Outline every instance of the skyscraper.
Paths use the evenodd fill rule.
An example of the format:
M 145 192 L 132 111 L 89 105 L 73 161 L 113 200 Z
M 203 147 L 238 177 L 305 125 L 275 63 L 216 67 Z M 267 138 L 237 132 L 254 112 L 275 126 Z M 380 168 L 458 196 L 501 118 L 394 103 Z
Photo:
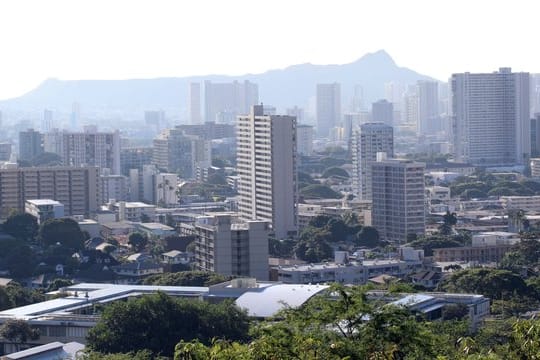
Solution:
M 165 130 L 157 137 L 153 141 L 153 158 L 152 163 L 157 166 L 160 170 L 177 173 L 184 179 L 194 178 L 197 166 L 210 166 L 211 160 L 211 153 L 210 142 L 193 135 L 187 135 L 179 128 Z
M 434 134 L 438 131 L 442 130 L 439 110 L 438 82 L 433 81 L 417 81 L 418 112 L 417 133 L 420 135 L 429 135 Z
M 452 99 L 452 121 L 454 156 L 457 161 L 468 162 L 476 165 L 493 166 L 525 164 L 530 156 L 531 149 L 530 136 L 529 73 L 512 73 L 510 68 L 500 68 L 498 72 L 473 74 L 469 73 L 453 74 L 451 79 Z
M 201 111 L 201 84 L 198 82 L 193 82 L 189 84 L 189 120 L 192 125 L 198 124 L 202 124 Z
M 425 233 L 424 176 L 425 164 L 409 160 L 391 159 L 385 160 L 384 156 L 380 156 L 377 162 L 372 162 L 372 224 L 379 232 L 381 239 L 395 243 L 405 243 L 409 234 L 421 234 Z
M 72 110 L 70 118 L 70 126 L 72 131 L 78 130 L 78 129 L 80 125 L 80 116 L 81 118 L 80 111 L 80 104 L 77 102 L 73 102 L 72 105 Z
M 390 126 L 394 126 L 394 122 L 393 118 L 394 114 L 393 104 L 385 99 L 382 99 L 372 104 L 372 118 L 373 122 L 378 123 L 383 123 Z
M 218 119 L 220 113 L 230 113 L 234 116 L 241 114 L 249 114 L 250 107 L 258 103 L 258 85 L 247 81 L 241 82 L 235 81 L 231 83 L 213 83 L 210 81 L 205 81 L 204 89 L 205 95 L 205 122 L 220 122 Z
M 19 133 L 19 159 L 29 161 L 33 159 L 38 155 L 43 154 L 43 138 L 41 133 L 32 129 L 28 129 L 27 131 L 23 131 Z
M 51 131 L 54 126 L 53 123 L 53 111 L 51 110 L 45 109 L 43 113 L 43 119 L 42 126 L 41 130 L 44 132 L 48 132 Z
M 391 158 L 394 156 L 393 129 L 391 126 L 381 123 L 368 123 L 360 126 L 359 130 L 354 133 L 351 146 L 353 171 L 352 179 L 353 185 L 353 193 L 357 196 L 364 200 L 372 200 L 371 185 L 372 181 L 371 164 L 377 160 L 377 153 L 386 153 L 387 157 Z
M 80 132 L 56 131 L 46 134 L 44 138 L 44 146 L 47 151 L 56 153 L 62 157 L 63 164 L 67 166 L 97 166 L 101 168 L 109 168 L 112 174 L 116 175 L 120 174 L 120 137 L 118 131 L 112 132 L 97 132 L 94 128 L 90 127 L 84 132 Z
M 333 127 L 340 125 L 341 119 L 341 87 L 339 83 L 333 83 L 331 84 L 317 84 L 316 93 L 316 104 L 317 132 L 320 137 L 327 137 Z
M 263 105 L 252 106 L 251 114 L 244 116 L 239 116 L 237 122 L 237 171 L 240 178 L 238 188 L 240 198 L 238 206 L 241 217 L 247 220 L 265 220 L 272 224 L 272 228 L 276 238 L 284 238 L 297 232 L 297 160 L 296 137 L 296 120 L 293 116 L 273 115 L 264 115 Z

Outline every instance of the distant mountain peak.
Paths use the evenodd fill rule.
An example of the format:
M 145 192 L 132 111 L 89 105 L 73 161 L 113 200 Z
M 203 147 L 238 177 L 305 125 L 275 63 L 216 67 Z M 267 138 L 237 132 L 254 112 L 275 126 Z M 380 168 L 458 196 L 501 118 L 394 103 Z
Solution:
M 374 63 L 383 64 L 391 66 L 397 66 L 395 62 L 388 52 L 386 50 L 382 49 L 368 54 L 366 54 L 357 60 L 356 63 L 362 62 L 363 63 Z

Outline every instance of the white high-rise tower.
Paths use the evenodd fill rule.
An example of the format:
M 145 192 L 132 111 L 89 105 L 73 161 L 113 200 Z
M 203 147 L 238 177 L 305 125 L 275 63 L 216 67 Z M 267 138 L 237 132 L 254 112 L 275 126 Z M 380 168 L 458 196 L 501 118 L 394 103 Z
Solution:
M 452 75 L 451 82 L 452 96 L 452 125 L 454 152 L 454 156 L 456 160 L 482 166 L 521 165 L 527 162 L 531 152 L 530 133 L 529 84 L 529 73 L 512 73 L 510 68 L 501 68 L 498 72 L 474 74 L 469 73 L 457 74 Z
M 296 118 L 292 116 L 274 115 L 264 115 L 263 105 L 254 105 L 249 115 L 237 117 L 237 170 L 240 177 L 238 188 L 240 198 L 238 207 L 243 219 L 248 220 L 265 220 L 271 223 L 276 238 L 284 238 L 297 232 L 297 160 L 296 137 Z

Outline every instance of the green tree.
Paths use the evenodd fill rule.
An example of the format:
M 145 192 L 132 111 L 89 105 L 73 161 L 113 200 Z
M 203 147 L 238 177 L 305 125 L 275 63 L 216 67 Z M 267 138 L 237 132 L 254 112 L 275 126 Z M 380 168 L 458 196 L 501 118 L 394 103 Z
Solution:
M 128 243 L 135 251 L 140 252 L 144 250 L 148 243 L 148 238 L 145 234 L 137 232 L 134 232 L 129 235 L 128 239 Z
M 365 226 L 361 228 L 360 232 L 358 232 L 356 240 L 356 244 L 359 246 L 363 246 L 371 248 L 376 247 L 380 245 L 380 237 L 377 229 L 371 226 Z
M 499 299 L 507 298 L 515 293 L 524 294 L 528 293 L 528 287 L 522 278 L 518 275 L 510 271 L 497 269 L 479 268 L 467 269 L 452 273 L 449 277 L 444 280 L 439 286 L 443 290 L 450 292 L 467 293 L 473 293 L 482 294 L 492 299 Z
M 84 248 L 85 235 L 81 230 L 78 224 L 75 220 L 68 218 L 63 218 L 59 219 L 50 219 L 41 224 L 39 231 L 39 238 L 41 243 L 46 247 L 53 245 L 60 244 L 62 247 L 73 250 L 79 250 Z
M 17 349 L 20 349 L 20 346 L 27 343 L 30 340 L 37 340 L 39 337 L 39 331 L 30 327 L 30 326 L 26 321 L 17 319 L 9 319 L 4 322 L 0 328 L 0 336 L 8 340 L 16 345 Z
M 182 271 L 182 272 L 158 274 L 147 277 L 143 280 L 143 284 L 150 285 L 175 286 L 209 286 L 231 280 L 232 277 L 212 272 L 194 271 Z
M 297 258 L 310 262 L 319 262 L 333 257 L 333 250 L 329 243 L 331 236 L 330 232 L 324 229 L 307 228 L 301 233 L 297 242 L 294 248 L 294 252 Z
M 414 315 L 405 309 L 392 306 L 377 307 L 366 300 L 365 288 L 334 285 L 327 292 L 313 298 L 301 308 L 284 310 L 278 317 L 281 321 L 272 320 L 254 327 L 252 341 L 248 344 L 229 342 L 214 342 L 209 348 L 198 342 L 181 342 L 176 346 L 175 360 L 225 359 L 264 360 L 287 359 L 309 360 L 314 359 L 434 359 L 437 352 L 436 337 L 425 324 L 417 321 Z
M 64 287 L 67 287 L 73 285 L 73 281 L 63 278 L 55 278 L 49 285 L 47 289 L 47 293 L 48 292 L 56 291 Z
M 8 217 L 3 225 L 4 230 L 11 235 L 17 239 L 29 242 L 33 241 L 38 231 L 38 226 L 37 219 L 33 216 L 29 214 L 25 213 L 15 214 Z
M 457 214 L 454 212 L 447 211 L 443 217 L 443 223 L 439 228 L 440 233 L 444 235 L 451 235 L 453 231 L 453 227 L 457 224 Z
M 269 254 L 274 257 L 285 258 L 293 256 L 293 250 L 296 242 L 291 239 L 281 239 L 269 238 Z
M 231 302 L 224 302 L 217 304 L 211 304 L 206 302 L 173 298 L 161 293 L 148 295 L 126 302 L 115 302 L 105 308 L 100 320 L 95 327 L 90 330 L 87 339 L 87 345 L 91 350 L 106 353 L 124 353 L 146 349 L 155 354 L 172 357 L 176 343 L 180 340 L 190 341 L 197 338 L 204 343 L 209 343 L 214 338 L 223 338 L 231 340 L 243 340 L 247 339 L 248 325 L 247 315 L 234 306 Z
M 319 184 L 313 184 L 304 187 L 300 189 L 300 193 L 304 198 L 309 199 L 338 199 L 342 197 L 342 194 L 335 191 L 329 187 L 325 185 Z

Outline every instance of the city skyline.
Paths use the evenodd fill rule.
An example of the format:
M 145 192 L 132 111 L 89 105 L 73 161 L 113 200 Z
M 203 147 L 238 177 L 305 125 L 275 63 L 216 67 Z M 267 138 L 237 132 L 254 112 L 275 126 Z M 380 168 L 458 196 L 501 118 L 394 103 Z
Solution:
M 262 72 L 308 62 L 316 64 L 343 64 L 351 62 L 365 54 L 384 49 L 394 57 L 399 65 L 419 71 L 444 82 L 455 72 L 488 72 L 502 66 L 510 66 L 517 71 L 540 72 L 533 52 L 518 39 L 534 32 L 534 5 L 524 12 L 520 6 L 508 6 L 503 2 L 492 2 L 487 9 L 482 3 L 459 1 L 450 3 L 413 1 L 344 2 L 331 9 L 323 1 L 273 2 L 270 6 L 244 1 L 227 2 L 205 1 L 193 3 L 133 1 L 98 2 L 68 1 L 41 2 L 37 1 L 2 2 L 0 9 L 5 19 L 0 26 L 4 56 L 0 74 L 0 99 L 15 97 L 33 89 L 46 78 L 75 79 L 119 79 L 201 75 L 214 73 L 232 75 Z M 261 10 L 266 18 L 273 18 L 290 25 L 277 27 L 259 26 Z M 245 51 L 264 45 L 265 56 L 259 56 L 259 51 Z M 506 26 L 499 26 L 513 18 L 519 19 Z M 459 27 L 449 25 L 459 20 Z

